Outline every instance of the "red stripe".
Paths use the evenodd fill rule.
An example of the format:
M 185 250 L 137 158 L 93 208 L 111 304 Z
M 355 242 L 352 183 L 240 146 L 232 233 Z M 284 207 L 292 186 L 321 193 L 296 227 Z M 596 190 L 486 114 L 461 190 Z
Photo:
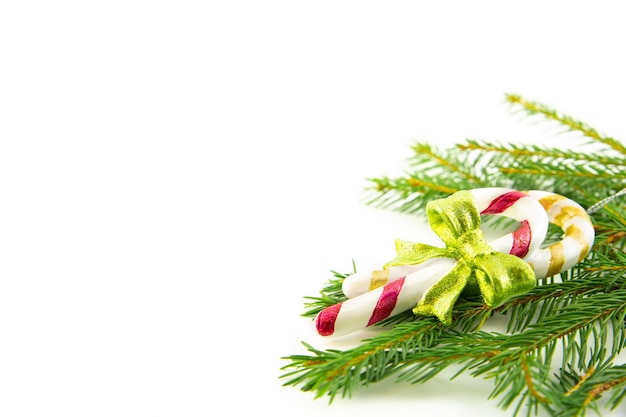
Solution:
M 316 316 L 315 321 L 315 325 L 317 330 L 320 335 L 325 336 L 329 336 L 333 334 L 336 320 L 342 304 L 340 303 L 335 305 L 328 307 L 323 310 Z
M 532 238 L 532 234 L 530 226 L 528 220 L 523 220 L 520 225 L 520 226 L 513 234 L 513 245 L 511 249 L 510 254 L 514 255 L 518 257 L 522 258 L 528 254 L 529 248 Z
M 516 191 L 512 191 L 501 195 L 496 198 L 490 202 L 489 206 L 480 213 L 483 214 L 498 214 L 503 212 L 518 201 L 520 199 L 527 196 L 526 194 Z
M 383 291 L 379 298 L 367 325 L 368 326 L 375 324 L 388 317 L 395 307 L 399 293 L 404 283 L 405 277 L 391 282 L 383 287 Z

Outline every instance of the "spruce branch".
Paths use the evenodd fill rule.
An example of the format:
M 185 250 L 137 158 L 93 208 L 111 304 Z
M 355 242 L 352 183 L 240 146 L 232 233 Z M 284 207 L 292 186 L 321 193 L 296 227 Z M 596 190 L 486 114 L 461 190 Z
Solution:
M 446 327 L 436 320 L 416 317 L 410 311 L 378 323 L 379 332 L 355 348 L 342 351 L 334 349 L 320 350 L 304 342 L 307 353 L 283 357 L 288 362 L 281 377 L 285 384 L 314 394 L 314 398 L 327 397 L 331 403 L 338 397 L 350 397 L 357 390 L 387 378 L 410 383 L 426 383 L 446 369 L 494 381 L 493 389 L 487 398 L 498 399 L 500 408 L 533 415 L 543 410 L 554 416 L 583 416 L 587 410 L 615 409 L 626 395 L 626 365 L 614 362 L 626 346 L 626 197 L 626 147 L 616 139 L 602 135 L 587 125 L 546 106 L 509 94 L 506 100 L 530 115 L 538 115 L 591 139 L 594 151 L 469 140 L 449 149 L 440 149 L 428 144 L 414 144 L 405 176 L 369 178 L 370 204 L 403 212 L 422 212 L 428 201 L 449 195 L 459 190 L 482 187 L 506 187 L 524 190 L 545 189 L 564 195 L 589 208 L 596 232 L 594 247 L 588 257 L 566 272 L 540 281 L 535 289 L 492 310 L 479 299 L 459 299 L 453 310 L 453 327 Z M 332 272 L 333 276 L 317 297 L 306 297 L 304 316 L 310 319 L 322 309 L 347 299 L 341 292 L 341 282 L 349 275 Z M 482 327 L 494 314 L 508 320 L 505 332 L 485 332 Z M 550 230 L 551 238 L 560 239 L 563 230 Z
M 626 146 L 614 138 L 602 135 L 598 131 L 584 123 L 576 120 L 570 116 L 563 114 L 544 104 L 524 99 L 520 96 L 515 94 L 506 94 L 506 100 L 510 103 L 520 106 L 530 115 L 540 114 L 547 119 L 555 121 L 573 131 L 577 131 L 599 143 L 607 145 L 623 155 L 626 155 Z
M 349 397 L 359 388 L 397 374 L 398 380 L 413 383 L 425 383 L 448 367 L 456 365 L 461 367 L 457 373 L 470 370 L 471 375 L 495 379 L 496 385 L 491 397 L 502 396 L 501 405 L 506 408 L 521 396 L 529 405 L 549 407 L 546 394 L 549 389 L 542 381 L 551 381 L 549 375 L 552 357 L 559 341 L 563 343 L 565 363 L 584 363 L 590 355 L 594 364 L 603 361 L 608 354 L 612 358 L 623 349 L 626 335 L 623 324 L 626 313 L 626 289 L 611 289 L 604 282 L 603 287 L 611 291 L 576 298 L 570 303 L 554 309 L 548 316 L 512 334 L 478 332 L 468 333 L 457 329 L 473 327 L 493 311 L 475 304 L 459 305 L 455 313 L 455 329 L 448 329 L 435 320 L 424 319 L 400 324 L 365 341 L 359 347 L 341 352 L 333 350 L 321 351 L 304 344 L 313 355 L 295 355 L 284 358 L 292 361 L 285 368 L 286 385 L 301 385 L 302 391 L 313 391 L 316 398 L 326 395 L 333 401 L 336 396 Z M 576 295 L 589 294 L 589 288 L 597 288 L 581 279 L 581 288 L 569 288 L 570 293 Z M 606 345 L 609 333 L 614 337 L 610 350 L 599 348 Z M 502 308 L 504 312 L 521 301 L 513 300 Z M 531 296 L 536 304 L 543 298 L 531 293 L 524 302 Z M 532 292 L 547 292 L 544 286 Z M 524 388 L 520 389 L 521 380 Z
M 587 408 L 593 405 L 596 401 L 601 400 L 603 396 L 608 394 L 608 398 L 605 400 L 606 408 L 613 410 L 620 404 L 624 397 L 626 386 L 626 365 L 614 365 L 608 360 L 596 366 L 590 365 L 580 373 L 570 367 L 563 372 L 558 383 L 553 385 L 552 390 L 564 393 L 554 398 L 559 410 L 558 416 L 569 417 L 585 416 Z
M 471 139 L 467 139 L 465 143 L 458 144 L 457 147 L 463 151 L 476 151 L 505 154 L 509 155 L 517 160 L 523 159 L 537 162 L 546 161 L 557 161 L 562 164 L 569 163 L 592 163 L 602 167 L 614 165 L 622 166 L 624 162 L 622 158 L 612 156 L 598 155 L 580 150 L 561 149 L 531 144 L 522 145 L 518 144 L 503 144 Z
M 408 160 L 410 168 L 405 176 L 397 178 L 368 178 L 374 186 L 368 187 L 370 194 L 368 204 L 411 213 L 422 211 L 429 200 L 445 197 L 458 190 L 488 186 L 497 186 L 521 189 L 550 189 L 582 203 L 590 205 L 612 193 L 616 193 L 626 187 L 626 153 L 614 153 L 625 148 L 617 140 L 602 136 L 585 124 L 542 105 L 519 98 L 510 101 L 525 108 L 531 114 L 541 114 L 587 136 L 595 138 L 602 147 L 575 149 L 559 149 L 535 145 L 501 144 L 469 139 L 453 148 L 441 150 L 428 144 L 418 143 L 412 146 L 413 154 Z M 519 96 L 508 95 L 513 98 Z

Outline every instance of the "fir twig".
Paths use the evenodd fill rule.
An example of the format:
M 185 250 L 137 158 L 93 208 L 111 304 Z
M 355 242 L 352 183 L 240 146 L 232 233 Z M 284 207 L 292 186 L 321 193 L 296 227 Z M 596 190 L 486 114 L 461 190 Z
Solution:
M 546 118 L 557 122 L 573 131 L 577 131 L 581 133 L 585 136 L 610 147 L 623 155 L 626 155 L 626 147 L 622 143 L 611 137 L 601 135 L 598 131 L 584 123 L 576 120 L 570 116 L 561 113 L 546 105 L 525 99 L 518 95 L 514 94 L 506 94 L 506 100 L 511 103 L 520 106 L 530 115 L 539 114 Z
M 626 365 L 614 363 L 626 344 L 626 196 L 619 197 L 626 184 L 626 147 L 614 138 L 605 136 L 587 125 L 544 105 L 509 94 L 506 100 L 531 115 L 539 115 L 591 140 L 594 152 L 545 146 L 500 144 L 470 140 L 450 149 L 439 149 L 427 144 L 414 144 L 406 175 L 396 178 L 370 178 L 370 204 L 405 212 L 422 212 L 427 202 L 462 189 L 493 186 L 521 189 L 547 189 L 571 198 L 590 210 L 596 231 L 596 239 L 590 255 L 582 262 L 559 276 L 546 279 L 531 292 L 511 300 L 493 311 L 477 300 L 460 300 L 454 308 L 454 327 L 447 328 L 434 320 L 416 317 L 409 311 L 379 324 L 382 331 L 352 350 L 319 350 L 304 342 L 308 353 L 288 356 L 282 377 L 286 384 L 314 394 L 315 398 L 328 396 L 331 403 L 336 397 L 349 397 L 358 389 L 389 377 L 412 383 L 426 383 L 447 368 L 454 368 L 457 373 L 494 380 L 494 387 L 489 398 L 499 398 L 501 408 L 512 408 L 515 415 L 525 411 L 529 416 L 543 409 L 555 416 L 581 416 L 589 409 L 599 409 L 601 397 L 609 410 L 618 406 L 626 394 Z M 307 297 L 305 316 L 310 318 L 323 308 L 345 300 L 340 285 L 347 275 L 333 272 L 333 277 L 317 297 Z M 483 323 L 495 314 L 503 316 L 509 321 L 506 333 L 481 331 Z M 561 361 L 554 361 L 557 351 L 561 353 Z M 594 207 L 607 196 L 615 197 Z
M 521 158 L 534 161 L 557 161 L 560 163 L 592 163 L 602 167 L 614 165 L 622 166 L 624 163 L 623 158 L 619 158 L 611 156 L 599 155 L 566 149 L 560 149 L 531 144 L 522 145 L 518 144 L 501 144 L 471 139 L 467 139 L 466 143 L 457 144 L 458 149 L 465 151 L 475 151 L 506 154 L 519 160 Z

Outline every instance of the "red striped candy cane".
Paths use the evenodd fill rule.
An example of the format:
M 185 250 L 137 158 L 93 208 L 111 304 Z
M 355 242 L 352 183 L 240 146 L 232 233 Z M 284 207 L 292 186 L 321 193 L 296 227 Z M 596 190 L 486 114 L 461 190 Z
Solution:
M 523 258 L 532 266 L 538 279 L 553 275 L 569 269 L 588 254 L 594 241 L 595 233 L 590 218 L 582 207 L 573 201 L 557 194 L 541 191 L 518 192 L 513 190 L 491 188 L 472 190 L 480 214 L 504 215 L 518 220 L 520 225 L 517 230 L 489 243 L 494 247 Z M 375 324 L 415 306 L 429 287 L 453 268 L 456 261 L 446 258 L 437 258 L 415 266 L 403 266 L 375 272 L 367 282 L 369 289 L 343 302 L 322 310 L 314 320 L 319 334 L 324 336 L 348 334 Z M 562 228 L 565 237 L 560 241 L 546 248 L 540 248 L 547 229 L 542 220 L 547 217 L 548 221 Z M 355 285 L 347 289 L 355 291 L 360 289 Z M 362 280 L 354 280 L 363 288 Z M 542 210 L 537 213 L 537 201 Z M 527 218 L 520 218 L 522 212 Z M 534 199 L 534 204 L 527 199 Z

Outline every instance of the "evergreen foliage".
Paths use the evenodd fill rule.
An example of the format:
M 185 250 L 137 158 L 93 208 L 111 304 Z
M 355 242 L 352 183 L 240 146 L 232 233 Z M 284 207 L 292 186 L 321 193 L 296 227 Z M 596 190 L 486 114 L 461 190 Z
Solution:
M 410 311 L 381 323 L 394 325 L 348 350 L 319 350 L 304 342 L 309 353 L 284 357 L 289 363 L 283 367 L 285 384 L 313 393 L 315 398 L 327 396 L 331 402 L 337 397 L 348 397 L 359 388 L 389 377 L 410 383 L 425 383 L 448 367 L 473 376 L 491 379 L 495 386 L 489 398 L 498 398 L 500 407 L 518 414 L 534 415 L 542 409 L 554 416 L 581 416 L 591 409 L 598 411 L 614 409 L 626 395 L 626 366 L 615 361 L 626 345 L 626 200 L 625 196 L 608 202 L 590 213 L 596 230 L 595 244 L 589 256 L 569 271 L 542 281 L 533 291 L 511 300 L 494 310 L 488 308 L 478 299 L 460 299 L 455 307 L 453 327 L 445 327 L 435 319 L 414 317 Z M 370 204 L 409 213 L 421 212 L 428 201 L 445 197 L 458 190 L 494 186 L 524 190 L 537 189 L 549 190 L 573 199 L 588 208 L 609 196 L 617 196 L 626 186 L 626 145 L 546 106 L 511 94 L 505 97 L 513 107 L 533 117 L 542 117 L 568 130 L 579 133 L 587 142 L 577 149 L 559 149 L 547 146 L 493 143 L 471 139 L 449 149 L 441 149 L 425 143 L 415 143 L 406 175 L 396 178 L 370 178 Z M 306 297 L 304 317 L 314 317 L 321 309 L 346 299 L 341 292 L 341 282 L 348 274 L 333 272 L 333 276 L 317 297 Z M 506 333 L 481 331 L 481 325 L 495 313 L 509 319 Z

